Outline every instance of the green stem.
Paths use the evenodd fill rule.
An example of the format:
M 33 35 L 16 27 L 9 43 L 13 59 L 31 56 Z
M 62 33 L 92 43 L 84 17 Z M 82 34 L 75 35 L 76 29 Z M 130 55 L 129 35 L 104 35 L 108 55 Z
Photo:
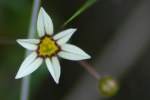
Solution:
M 86 10 L 95 3 L 96 3 L 97 0 L 88 0 L 74 13 L 62 26 L 62 27 L 66 26 L 68 24 L 74 19 Z
M 35 36 L 36 30 L 36 21 L 39 8 L 40 4 L 40 0 L 34 0 L 32 14 L 30 22 L 29 30 L 28 34 L 28 38 L 33 38 Z M 23 78 L 22 83 L 22 85 L 21 90 L 22 88 L 21 93 L 21 98 L 19 99 L 24 100 L 28 100 L 29 94 L 29 88 L 30 84 L 29 86 L 30 82 L 30 76 L 26 76 L 28 77 Z M 25 57 L 26 56 L 31 52 L 26 51 Z

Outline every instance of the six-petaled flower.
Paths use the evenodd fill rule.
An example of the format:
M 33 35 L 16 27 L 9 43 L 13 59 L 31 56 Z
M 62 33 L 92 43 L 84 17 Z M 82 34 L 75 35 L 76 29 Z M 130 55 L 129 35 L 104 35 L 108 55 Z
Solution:
M 78 47 L 74 45 L 67 43 L 73 34 L 76 30 L 77 29 L 72 28 L 65 30 L 55 35 L 52 34 L 54 34 L 53 29 L 53 24 L 51 19 L 42 7 L 41 7 L 38 15 L 37 24 L 37 30 L 39 37 L 39 39 L 17 39 L 17 41 L 20 45 L 29 50 L 33 52 L 28 56 L 25 59 L 21 65 L 21 66 L 15 78 L 18 79 L 26 76 L 30 74 L 37 69 L 41 65 L 43 61 L 46 63 L 48 69 L 56 83 L 59 83 L 59 80 L 61 72 L 60 64 L 58 58 L 59 57 L 70 60 L 79 60 L 90 59 L 91 57 L 86 53 Z

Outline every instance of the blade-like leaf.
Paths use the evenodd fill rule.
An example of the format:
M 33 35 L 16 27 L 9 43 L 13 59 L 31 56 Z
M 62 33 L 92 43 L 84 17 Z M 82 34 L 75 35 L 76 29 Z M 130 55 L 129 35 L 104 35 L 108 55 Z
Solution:
M 96 3 L 97 0 L 87 0 L 74 14 L 63 24 L 63 28 L 65 26 L 77 17 L 91 6 L 95 3 Z

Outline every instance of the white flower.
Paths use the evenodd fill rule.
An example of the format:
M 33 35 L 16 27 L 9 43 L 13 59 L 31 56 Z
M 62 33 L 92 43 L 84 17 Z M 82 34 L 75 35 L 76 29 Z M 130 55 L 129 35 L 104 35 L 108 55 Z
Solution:
M 76 30 L 77 29 L 72 28 L 65 30 L 53 36 L 53 24 L 51 19 L 42 7 L 41 6 L 39 13 L 37 21 L 37 28 L 38 34 L 40 38 L 38 39 L 17 39 L 17 41 L 20 45 L 29 50 L 33 52 L 27 57 L 26 58 L 21 65 L 21 66 L 15 78 L 18 79 L 26 76 L 30 74 L 34 71 L 39 68 L 43 61 L 46 63 L 48 69 L 56 83 L 59 83 L 60 73 L 61 73 L 60 64 L 58 58 L 59 57 L 70 60 L 79 60 L 90 59 L 91 57 L 86 53 L 82 50 L 74 45 L 67 43 L 73 34 Z

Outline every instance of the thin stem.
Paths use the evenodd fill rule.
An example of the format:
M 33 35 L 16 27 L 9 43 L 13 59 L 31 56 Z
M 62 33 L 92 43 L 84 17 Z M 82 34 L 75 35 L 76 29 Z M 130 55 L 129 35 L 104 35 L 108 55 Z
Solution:
M 79 64 L 87 70 L 92 76 L 98 80 L 100 79 L 100 74 L 95 70 L 93 66 L 89 64 L 85 61 L 79 61 Z
M 36 21 L 39 8 L 40 4 L 40 0 L 34 0 L 32 14 L 31 18 L 30 23 L 28 34 L 28 38 L 33 38 L 35 36 L 36 28 Z M 21 100 L 28 100 L 29 94 L 29 90 L 30 76 L 26 76 L 28 77 L 23 78 L 22 83 L 22 85 L 21 90 L 22 88 L 21 93 Z M 31 52 L 26 51 L 25 57 L 26 56 Z
M 85 11 L 95 3 L 96 3 L 97 0 L 86 0 L 86 1 L 73 15 L 61 26 L 63 27 L 67 25 L 68 24 L 82 13 Z

